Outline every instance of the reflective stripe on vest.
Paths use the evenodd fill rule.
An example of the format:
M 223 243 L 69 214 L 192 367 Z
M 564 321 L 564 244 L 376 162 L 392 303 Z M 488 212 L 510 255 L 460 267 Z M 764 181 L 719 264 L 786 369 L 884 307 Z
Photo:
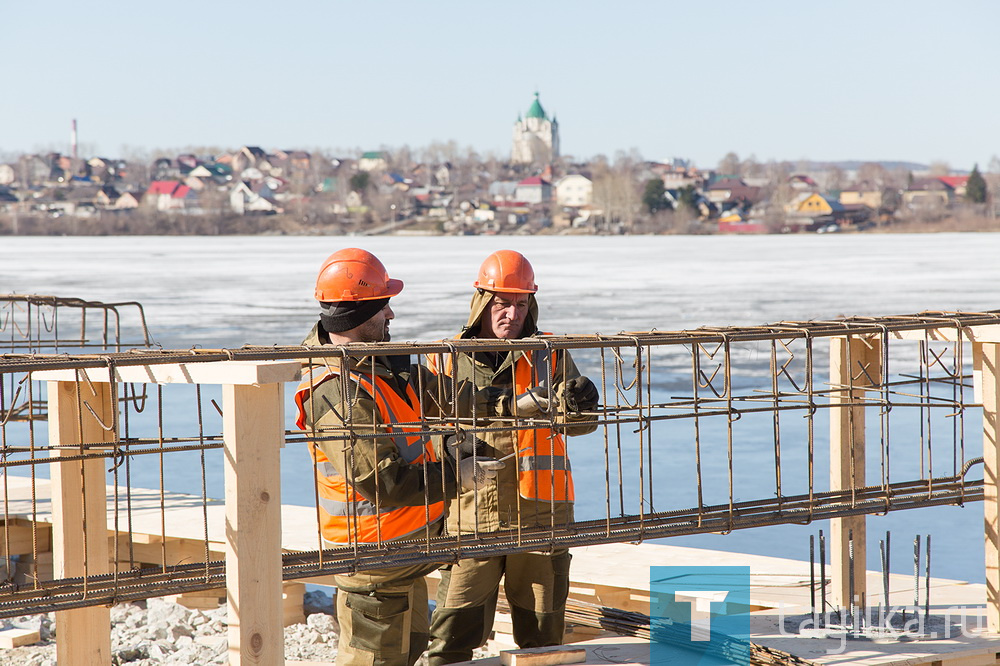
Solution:
M 418 532 L 429 524 L 441 519 L 444 512 L 444 502 L 433 503 L 427 506 L 397 507 L 380 500 L 377 506 L 356 492 L 343 476 L 339 474 L 324 453 L 314 442 L 310 441 L 309 448 L 314 460 L 317 474 L 321 531 L 325 543 L 336 545 L 355 542 L 370 543 L 403 538 Z M 382 378 L 351 372 L 350 379 L 372 396 L 378 408 L 385 434 L 394 444 L 401 457 L 410 464 L 437 460 L 430 442 L 426 437 L 406 434 L 408 430 L 419 430 L 419 425 L 396 425 L 400 423 L 418 424 L 420 420 L 417 397 L 411 386 L 407 386 L 407 400 L 402 399 Z M 305 403 L 315 388 L 324 382 L 340 376 L 336 369 L 325 367 L 312 369 L 295 394 L 298 427 L 304 428 L 306 422 Z
M 528 472 L 538 470 L 554 470 L 571 471 L 571 465 L 569 460 L 566 456 L 544 455 L 539 456 L 531 456 L 519 457 L 518 464 L 519 471 Z
M 574 488 L 570 463 L 563 436 L 547 428 L 518 431 L 518 482 L 519 494 L 525 499 L 560 502 L 572 502 L 574 498 Z M 536 386 L 551 387 L 557 365 L 556 352 L 545 350 L 538 350 L 524 353 L 517 361 L 514 372 L 515 380 L 514 392 L 519 395 Z

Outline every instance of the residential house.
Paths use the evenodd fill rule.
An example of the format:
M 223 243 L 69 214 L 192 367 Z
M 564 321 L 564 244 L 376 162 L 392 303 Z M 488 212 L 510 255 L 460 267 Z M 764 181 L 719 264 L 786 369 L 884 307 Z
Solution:
M 370 151 L 362 154 L 357 164 L 359 170 L 367 172 L 384 170 L 388 167 L 387 154 L 381 151 Z
M 545 203 L 551 201 L 552 197 L 552 186 L 548 181 L 536 176 L 518 182 L 515 194 L 515 200 L 531 204 L 536 203 Z
M 204 185 L 211 181 L 217 184 L 224 184 L 232 180 L 232 169 L 229 165 L 217 163 L 203 163 L 192 169 L 188 174 L 188 180 L 197 179 L 201 181 Z
M 256 168 L 265 172 L 269 172 L 271 166 L 267 159 L 266 153 L 259 146 L 242 146 L 232 157 L 231 166 L 234 174 L 242 174 L 243 171 L 249 168 Z
M 929 177 L 914 180 L 902 194 L 902 202 L 905 207 L 911 209 L 923 208 L 921 209 L 944 208 L 954 201 L 957 195 L 956 190 L 956 181 L 951 177 Z M 964 182 L 962 182 L 963 188 L 964 193 Z
M 761 199 L 761 187 L 747 185 L 742 179 L 732 178 L 726 178 L 713 183 L 704 190 L 705 198 L 722 211 L 726 211 L 736 208 L 748 210 Z
M 846 206 L 851 205 L 864 205 L 873 210 L 876 211 L 882 208 L 885 200 L 885 189 L 868 180 L 852 184 L 842 190 L 839 199 L 840 203 Z
M 124 192 L 116 200 L 113 207 L 118 210 L 131 210 L 139 207 L 142 197 L 142 193 Z
M 954 197 L 964 199 L 966 193 L 966 189 L 969 176 L 942 176 L 938 178 L 947 185 L 953 189 Z
M 84 172 L 91 182 L 98 183 L 104 183 L 114 179 L 115 169 L 114 163 L 109 159 L 101 157 L 92 157 L 84 163 Z
M 20 177 L 24 179 L 20 186 L 27 188 L 46 181 L 50 172 L 50 168 L 46 160 L 42 156 L 35 154 L 30 155 L 24 155 L 19 158 L 18 165 L 18 173 Z
M 268 160 L 271 164 L 271 174 L 278 177 L 289 178 L 292 174 L 308 172 L 311 167 L 311 156 L 309 152 L 298 150 L 278 150 L 272 155 L 268 156 Z
M 242 180 L 236 183 L 230 191 L 230 206 L 233 212 L 241 215 L 256 214 L 273 214 L 282 212 L 282 208 L 276 200 L 260 194 L 253 189 L 250 183 Z
M 805 192 L 801 193 L 785 206 L 787 226 L 801 230 L 816 230 L 827 225 L 844 221 L 846 217 L 844 206 L 838 201 L 815 192 Z
M 434 181 L 437 185 L 446 186 L 450 185 L 452 165 L 448 162 L 445 162 L 434 169 L 433 174 Z
M 45 159 L 49 169 L 47 176 L 47 181 L 51 184 L 67 182 L 73 176 L 73 167 L 72 158 L 56 153 L 49 153 Z
M 516 194 L 518 185 L 517 181 L 495 181 L 488 187 L 488 192 L 491 198 L 495 201 L 512 201 L 516 199 Z
M 197 193 L 187 185 L 178 181 L 171 180 L 167 181 L 153 181 L 143 197 L 143 204 L 162 212 L 178 211 L 197 207 Z
M 166 157 L 162 157 L 154 160 L 151 170 L 150 176 L 153 181 L 166 181 L 180 179 L 180 169 L 175 161 Z
M 554 185 L 556 201 L 561 206 L 568 206 L 577 207 L 590 205 L 592 201 L 593 182 L 585 176 L 580 174 L 569 174 L 559 179 Z
M 665 189 L 680 189 L 684 187 L 691 186 L 701 189 L 704 184 L 704 175 L 696 169 L 690 168 L 675 168 L 660 173 L 660 176 L 664 183 Z
M 100 208 L 110 208 L 115 207 L 115 204 L 121 195 L 115 187 L 111 185 L 105 185 L 100 187 L 94 198 L 95 205 Z
M 96 185 L 72 187 L 65 194 L 65 202 L 72 204 L 71 208 L 66 208 L 66 214 L 81 217 L 90 217 L 94 215 L 101 202 L 107 198 L 101 199 L 101 188 Z
M 8 213 L 14 211 L 18 205 L 19 200 L 16 194 L 4 185 L 0 185 L 0 212 L 4 212 Z
M 812 177 L 804 174 L 794 174 L 788 177 L 787 181 L 793 190 L 801 192 L 814 192 L 818 191 L 819 187 Z

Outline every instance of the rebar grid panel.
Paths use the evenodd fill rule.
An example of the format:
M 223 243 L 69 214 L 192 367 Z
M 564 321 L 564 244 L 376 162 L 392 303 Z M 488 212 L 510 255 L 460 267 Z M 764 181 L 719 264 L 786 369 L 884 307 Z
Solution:
M 596 433 L 568 440 L 577 491 L 575 521 L 534 521 L 520 500 L 507 528 L 491 532 L 468 524 L 462 533 L 324 549 L 317 524 L 284 555 L 284 578 L 293 579 L 391 566 L 575 546 L 734 530 L 983 500 L 985 484 L 971 472 L 981 460 L 965 445 L 966 426 L 978 427 L 979 405 L 973 391 L 973 345 L 999 338 L 1000 311 L 977 313 L 938 312 L 671 332 L 641 332 L 608 336 L 552 336 L 525 341 L 459 340 L 431 343 L 356 344 L 343 347 L 247 347 L 231 350 L 142 350 L 86 355 L 13 354 L 0 356 L 0 374 L 72 370 L 81 420 L 94 419 L 112 441 L 83 443 L 59 456 L 61 463 L 103 459 L 109 487 L 110 574 L 85 572 L 80 578 L 46 581 L 38 563 L 46 551 L 44 472 L 56 448 L 46 444 L 38 419 L 1 421 L 5 556 L 26 560 L 10 567 L 0 595 L 0 617 L 109 603 L 225 586 L 225 575 L 215 523 L 220 485 L 221 411 L 212 391 L 197 385 L 198 367 L 216 361 L 300 359 L 309 364 L 335 366 L 351 358 L 361 372 L 380 354 L 411 354 L 411 360 L 509 350 L 551 355 L 571 351 L 582 373 L 591 377 L 602 395 L 598 409 L 587 415 L 599 425 Z M 420 393 L 421 420 L 395 426 L 410 436 L 456 435 L 467 437 L 549 428 L 558 433 L 573 424 L 552 402 L 545 414 L 487 419 L 474 411 L 461 414 L 452 398 L 463 389 L 452 379 Z M 316 504 L 315 474 L 302 445 L 308 440 L 341 444 L 345 455 L 395 431 L 356 425 L 345 411 L 344 426 L 313 433 L 287 429 L 284 466 L 294 456 L 301 504 Z M 833 489 L 828 482 L 830 418 L 855 411 L 867 413 L 868 454 L 851 478 L 868 480 Z M 851 371 L 841 383 L 830 383 L 827 340 L 848 337 L 878 349 L 879 374 L 863 363 L 849 363 Z M 114 419 L 101 419 L 90 406 L 93 382 L 113 377 Z M 13 414 L 20 402 L 41 397 L 0 392 L 0 413 Z M 196 386 L 160 385 L 181 374 Z
M 153 345 L 146 323 L 143 307 L 137 302 L 106 303 L 98 301 L 43 295 L 0 294 L 0 349 L 8 349 L 12 352 L 41 353 L 77 353 L 87 350 L 116 351 L 136 347 L 148 347 Z
M 142 305 L 137 302 L 106 303 L 81 299 L 42 295 L 0 294 L 0 352 L 0 358 L 6 358 L 6 352 L 30 357 L 36 354 L 77 354 L 89 351 L 116 352 L 133 348 L 150 347 L 154 344 L 148 330 Z M 23 401 L 11 397 L 12 409 L 0 409 L 0 420 L 27 420 L 44 418 L 46 407 L 45 400 Z M 21 374 L 7 373 L 2 377 L 5 391 L 13 397 L 27 390 Z M 37 386 L 34 391 L 36 395 L 40 393 Z

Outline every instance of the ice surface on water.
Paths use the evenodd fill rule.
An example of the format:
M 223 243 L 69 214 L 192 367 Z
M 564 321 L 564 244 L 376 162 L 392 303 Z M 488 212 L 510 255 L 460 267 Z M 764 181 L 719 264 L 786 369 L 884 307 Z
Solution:
M 743 237 L 151 237 L 0 238 L 0 293 L 51 294 L 106 301 L 141 301 L 155 340 L 165 348 L 236 347 L 246 344 L 297 344 L 318 318 L 312 294 L 316 271 L 324 258 L 341 247 L 360 246 L 373 251 L 406 287 L 392 303 L 396 316 L 390 328 L 395 340 L 431 340 L 452 336 L 466 320 L 473 281 L 482 258 L 498 248 L 521 250 L 535 266 L 542 329 L 559 333 L 581 333 L 686 329 L 700 326 L 741 325 L 853 315 L 903 314 L 927 310 L 979 310 L 1000 308 L 1000 234 L 814 235 Z M 870 519 L 870 540 L 887 527 L 900 534 L 897 545 L 918 532 L 935 534 L 935 574 L 982 581 L 981 510 L 975 503 L 966 509 L 934 508 Z M 743 531 L 727 536 L 688 537 L 672 543 L 807 557 L 806 534 L 820 526 Z M 308 504 L 299 480 L 309 465 L 300 446 L 283 451 L 284 500 Z M 603 463 L 603 442 L 596 435 L 573 443 L 576 474 Z M 201 493 L 195 457 L 166 479 L 170 489 Z M 603 472 L 597 498 L 579 481 L 578 517 L 604 514 Z M 748 418 L 740 432 L 745 446 L 759 439 L 765 452 L 771 437 L 767 418 L 754 427 Z M 656 428 L 668 446 L 683 447 L 690 428 Z M 790 452 L 787 488 L 803 485 L 794 457 Z M 725 467 L 710 459 L 705 465 L 721 485 Z M 685 360 L 663 359 L 686 377 Z M 750 347 L 745 351 L 747 361 L 767 352 Z M 580 366 L 594 368 L 593 361 L 578 353 Z M 762 455 L 761 465 L 770 470 L 770 459 Z M 877 559 L 877 542 L 868 555 Z M 825 465 L 815 475 L 825 479 Z M 670 392 L 669 382 L 657 389 Z

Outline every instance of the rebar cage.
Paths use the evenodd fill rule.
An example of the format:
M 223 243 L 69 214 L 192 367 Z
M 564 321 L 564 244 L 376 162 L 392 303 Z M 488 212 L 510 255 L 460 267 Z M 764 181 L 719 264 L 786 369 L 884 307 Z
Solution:
M 286 385 L 282 494 L 311 524 L 310 533 L 284 539 L 283 578 L 296 579 L 382 567 L 742 529 L 983 500 L 979 445 L 967 446 L 967 431 L 982 433 L 982 406 L 977 387 L 983 333 L 1000 325 L 1000 311 L 974 313 L 940 312 L 669 332 L 649 331 L 606 336 L 550 336 L 510 341 L 490 340 L 182 350 L 151 349 L 143 320 L 144 347 L 83 353 L 43 353 L 35 335 L 25 354 L 18 346 L 0 357 L 0 435 L 4 518 L 2 544 L 8 571 L 0 593 L 0 617 L 103 604 L 225 586 L 223 503 L 223 406 L 218 387 L 199 382 L 194 369 L 208 364 L 289 360 L 334 368 L 351 360 L 362 374 L 381 355 L 409 355 L 411 364 L 492 352 L 520 351 L 542 360 L 568 353 L 601 392 L 598 407 L 583 415 L 598 425 L 592 434 L 567 438 L 576 489 L 576 519 L 536 524 L 520 515 L 506 517 L 511 527 L 489 532 L 473 525 L 441 535 L 325 548 L 316 518 L 317 476 L 306 447 L 309 439 L 336 443 L 344 457 L 386 435 L 475 437 L 494 432 L 564 431 L 582 416 L 563 412 L 552 399 L 543 414 L 494 417 L 459 409 L 446 398 L 463 390 L 456 379 L 440 382 L 437 396 L 419 390 L 420 420 L 378 428 L 344 410 L 342 426 L 315 432 L 294 428 L 293 382 Z M 87 465 L 101 465 L 104 503 L 78 487 L 84 529 L 109 540 L 107 562 L 86 558 L 78 575 L 54 576 L 51 565 L 50 469 L 81 470 Z M 74 419 L 49 428 L 44 411 L 57 386 Z M 57 338 L 53 324 L 42 329 Z M 63 372 L 56 382 L 46 372 Z

